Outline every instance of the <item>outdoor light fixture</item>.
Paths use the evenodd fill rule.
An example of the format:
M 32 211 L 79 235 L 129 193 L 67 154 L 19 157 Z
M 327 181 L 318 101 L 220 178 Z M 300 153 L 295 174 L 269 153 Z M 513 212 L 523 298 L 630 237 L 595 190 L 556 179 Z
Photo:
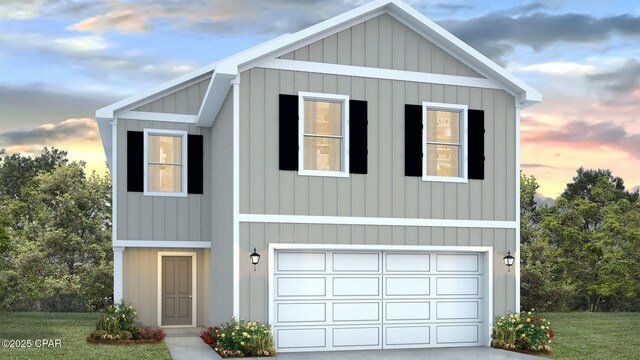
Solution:
M 251 262 L 252 263 L 254 267 L 254 271 L 256 271 L 256 266 L 259 262 L 260 258 L 260 253 L 259 255 L 256 251 L 256 249 L 254 246 L 254 250 L 253 252 L 250 256 Z
M 508 268 L 509 273 L 510 271 L 510 267 L 513 266 L 515 259 L 510 253 L 510 251 L 508 251 L 508 253 L 503 259 L 505 263 L 505 264 Z

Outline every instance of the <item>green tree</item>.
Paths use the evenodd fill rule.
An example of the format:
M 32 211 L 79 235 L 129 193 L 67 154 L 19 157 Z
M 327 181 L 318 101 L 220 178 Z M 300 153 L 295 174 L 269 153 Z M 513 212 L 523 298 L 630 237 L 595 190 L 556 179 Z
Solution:
M 59 165 L 68 163 L 67 152 L 55 148 L 49 149 L 45 146 L 40 155 L 33 158 L 16 154 L 7 155 L 4 149 L 0 149 L 0 197 L 8 197 L 14 199 L 22 199 L 22 190 L 40 171 L 49 172 Z

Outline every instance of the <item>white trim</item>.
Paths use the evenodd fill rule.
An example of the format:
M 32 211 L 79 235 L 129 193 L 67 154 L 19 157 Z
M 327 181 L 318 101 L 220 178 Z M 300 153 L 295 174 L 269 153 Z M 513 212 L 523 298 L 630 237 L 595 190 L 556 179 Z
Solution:
M 114 261 L 113 259 L 114 279 L 114 303 L 119 303 L 123 298 L 123 256 L 124 246 L 118 246 L 114 244 L 113 249 Z
M 232 82 L 233 98 L 233 189 L 233 218 L 232 222 L 233 230 L 233 315 L 239 318 L 240 306 L 240 223 L 239 218 L 240 208 L 239 201 L 240 195 L 239 191 L 240 179 L 240 160 L 239 156 L 240 150 L 240 134 L 240 80 L 239 76 Z
M 400 70 L 346 65 L 294 60 L 282 59 L 273 59 L 258 65 L 260 68 L 306 72 L 337 75 L 381 79 L 404 81 L 437 84 L 450 85 L 481 88 L 498 89 L 502 90 L 503 88 L 492 81 L 484 78 L 459 76 Z
M 196 264 L 197 260 L 197 252 L 183 252 L 159 251 L 157 257 L 158 268 L 157 275 L 157 317 L 157 321 L 158 327 L 172 328 L 191 327 L 196 327 L 197 319 L 197 268 Z M 192 256 L 192 325 L 177 325 L 163 326 L 162 323 L 162 256 Z
M 298 96 L 298 151 L 298 175 L 309 176 L 344 177 L 349 177 L 349 101 L 350 97 L 346 95 L 319 93 L 298 91 Z M 305 100 L 309 100 L 331 102 L 340 102 L 342 105 L 342 111 L 341 160 L 341 171 L 327 171 L 312 169 L 304 169 L 304 138 L 305 134 L 304 127 L 304 120 L 305 110 L 304 108 Z
M 113 246 L 131 247 L 144 248 L 211 248 L 211 241 L 173 241 L 151 240 L 114 240 Z
M 468 113 L 468 106 L 466 105 L 426 102 L 422 102 L 422 109 L 422 181 L 429 181 L 451 182 L 460 183 L 468 183 L 468 144 L 467 140 L 468 136 L 468 129 L 467 125 Z M 440 110 L 460 113 L 460 140 L 461 152 L 458 156 L 462 158 L 458 165 L 458 172 L 462 176 L 455 177 L 443 176 L 427 175 L 428 148 L 427 145 L 427 112 L 431 109 Z
M 402 245 L 364 245 L 342 244 L 304 244 L 282 243 L 269 243 L 268 248 L 268 278 L 267 282 L 268 294 L 268 318 L 270 324 L 275 324 L 274 293 L 275 286 L 271 285 L 275 274 L 274 263 L 275 265 L 275 252 L 278 250 L 323 250 L 328 251 L 332 250 L 349 251 L 397 251 L 416 252 L 420 251 L 435 252 L 464 252 L 483 253 L 486 259 L 485 263 L 487 283 L 485 284 L 484 293 L 486 312 L 487 318 L 485 319 L 482 334 L 484 335 L 481 344 L 489 347 L 491 340 L 492 326 L 494 317 L 493 310 L 494 305 L 493 300 L 493 288 L 494 284 L 493 263 L 493 247 L 487 246 L 420 246 L 416 245 L 412 246 Z
M 515 157 L 516 180 L 515 185 L 516 185 L 515 204 L 515 222 L 516 220 L 515 237 L 516 247 L 514 253 L 515 261 L 514 277 L 515 275 L 515 312 L 519 314 L 521 304 L 520 297 L 521 289 L 520 278 L 521 272 L 520 259 L 521 255 L 520 250 L 520 227 L 521 223 L 520 214 L 520 187 L 521 189 L 520 180 L 520 138 L 521 104 L 516 100 L 515 109 L 515 148 L 516 152 Z
M 166 122 L 179 123 L 183 123 L 196 124 L 197 115 L 192 115 L 169 113 L 150 112 L 138 111 L 127 111 L 119 115 L 119 119 L 142 120 L 153 121 Z
M 515 229 L 517 225 L 515 221 L 498 221 L 476 220 L 438 219 L 400 218 L 364 217 L 332 216 L 285 215 L 255 214 L 245 214 L 239 214 L 239 222 L 272 223 L 326 224 L 345 225 L 370 225 L 393 226 L 441 227 L 472 228 Z
M 159 129 L 152 129 L 144 128 L 144 140 L 143 144 L 144 156 L 143 164 L 144 168 L 144 190 L 143 195 L 147 196 L 184 197 L 188 197 L 187 190 L 187 143 L 188 139 L 187 132 L 188 131 Z M 180 137 L 182 138 L 182 177 L 181 181 L 182 188 L 182 192 L 163 192 L 149 191 L 148 166 L 149 168 L 148 153 L 148 139 L 149 135 L 171 136 Z

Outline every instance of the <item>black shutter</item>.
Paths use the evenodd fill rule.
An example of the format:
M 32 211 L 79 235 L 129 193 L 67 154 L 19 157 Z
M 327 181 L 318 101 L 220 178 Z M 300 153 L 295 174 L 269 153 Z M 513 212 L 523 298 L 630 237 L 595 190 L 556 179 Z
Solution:
M 298 171 L 298 96 L 294 95 L 290 95 L 280 94 L 279 101 L 279 166 L 280 170 L 289 170 Z
M 360 100 L 350 100 L 349 105 L 349 131 L 350 173 L 359 174 L 367 174 L 368 165 L 367 161 L 368 149 L 367 128 L 368 124 L 367 107 L 367 102 Z
M 144 192 L 144 136 L 143 132 L 137 131 L 127 131 L 127 191 L 132 192 Z
M 422 176 L 423 157 L 422 150 L 422 128 L 423 124 L 422 119 L 422 105 L 417 105 L 405 104 L 405 176 Z
M 484 179 L 484 163 L 485 159 L 484 152 L 484 136 L 485 132 L 484 125 L 484 110 L 476 110 L 468 109 L 468 179 Z
M 203 194 L 203 135 L 188 135 L 187 146 L 187 192 L 190 194 Z

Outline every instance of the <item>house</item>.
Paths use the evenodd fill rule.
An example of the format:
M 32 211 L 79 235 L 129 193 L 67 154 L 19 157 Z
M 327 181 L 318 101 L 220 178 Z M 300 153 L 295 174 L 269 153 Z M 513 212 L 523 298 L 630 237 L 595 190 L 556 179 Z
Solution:
M 97 119 L 113 179 L 114 296 L 134 304 L 143 323 L 165 327 L 215 325 L 235 317 L 271 323 L 280 352 L 423 347 L 488 346 L 493 317 L 519 310 L 519 110 L 542 100 L 541 94 L 400 0 L 378 0 L 311 27 L 275 39 L 97 111 Z M 508 268 L 502 258 L 509 252 L 516 257 L 515 266 Z M 255 267 L 249 259 L 254 250 L 262 257 Z

